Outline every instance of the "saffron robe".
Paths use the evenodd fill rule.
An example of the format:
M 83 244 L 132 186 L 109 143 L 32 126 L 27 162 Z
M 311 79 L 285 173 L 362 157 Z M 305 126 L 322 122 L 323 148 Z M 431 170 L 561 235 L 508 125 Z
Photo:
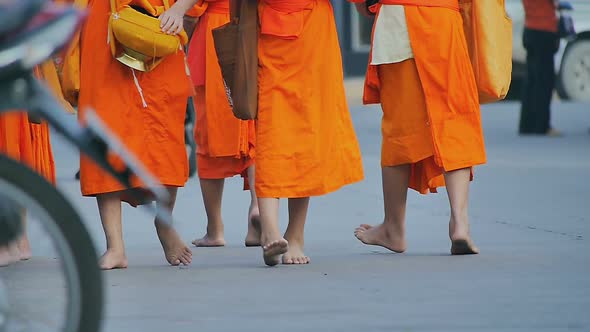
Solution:
M 268 0 L 259 2 L 259 13 L 261 29 L 258 47 L 259 61 L 259 102 L 256 145 L 256 192 L 259 197 L 274 198 L 292 198 L 322 195 L 363 179 L 363 171 L 360 150 L 347 105 L 343 83 L 342 61 L 333 11 L 329 0 Z
M 378 70 L 378 66 L 369 65 L 366 76 L 363 100 L 365 104 L 380 103 L 384 105 L 383 98 L 390 98 L 386 103 L 393 104 L 398 96 L 393 90 L 386 96 L 382 90 L 382 80 L 401 82 L 408 79 L 411 85 L 417 81 L 422 90 L 420 94 L 412 92 L 415 96 L 423 95 L 424 107 L 421 107 L 422 101 L 416 101 L 414 108 L 407 108 L 404 112 L 415 112 L 426 111 L 425 122 L 416 123 L 416 117 L 400 115 L 396 117 L 397 124 L 384 120 L 383 127 L 382 166 L 394 166 L 398 164 L 388 161 L 393 150 L 405 145 L 405 150 L 419 150 L 432 145 L 432 158 L 428 157 L 419 165 L 414 165 L 410 181 L 410 187 L 422 193 L 435 192 L 437 187 L 444 186 L 443 173 L 486 163 L 486 158 L 477 88 L 467 48 L 461 15 L 456 1 L 439 1 L 437 3 L 447 2 L 449 5 L 431 6 L 404 5 L 410 41 L 414 57 L 413 64 L 416 74 L 410 68 Z M 406 137 L 402 132 L 421 132 L 425 126 L 431 132 L 419 139 L 414 135 Z M 403 4 L 403 0 L 382 0 L 382 4 Z M 400 123 L 404 123 L 405 131 L 393 130 Z M 413 163 L 418 161 L 408 160 L 404 163 Z M 393 75 L 389 77 L 380 77 L 380 75 Z
M 254 163 L 255 127 L 255 121 L 244 121 L 236 118 L 233 114 L 229 104 L 214 45 L 212 30 L 229 22 L 229 0 L 206 1 L 207 5 L 206 9 L 200 17 L 191 40 L 188 55 L 189 68 L 196 93 L 195 100 L 196 117 L 195 136 L 197 147 L 197 154 L 198 176 L 203 179 L 222 179 L 240 174 L 245 177 L 247 168 Z
M 87 109 L 93 109 L 116 136 L 163 185 L 180 187 L 184 185 L 188 176 L 188 164 L 184 139 L 184 123 L 187 100 L 192 91 L 184 54 L 181 50 L 165 58 L 155 69 L 147 73 L 132 70 L 112 57 L 108 39 L 108 23 L 110 11 L 109 1 L 91 0 L 89 4 L 89 16 L 81 35 L 81 59 L 79 112 L 82 122 Z M 82 194 L 88 196 L 124 190 L 120 184 L 85 157 L 81 157 L 80 168 Z M 161 14 L 164 8 L 162 0 L 119 0 L 118 6 L 128 4 L 149 6 L 148 11 Z M 141 182 L 135 181 L 134 186 L 141 187 Z M 112 162 L 117 165 L 119 159 L 113 158 Z

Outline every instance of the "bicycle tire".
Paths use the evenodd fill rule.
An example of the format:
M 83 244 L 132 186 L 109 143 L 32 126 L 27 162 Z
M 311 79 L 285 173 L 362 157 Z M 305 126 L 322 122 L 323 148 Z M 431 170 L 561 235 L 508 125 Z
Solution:
M 80 295 L 79 296 L 80 304 L 78 322 L 76 327 L 71 331 L 80 332 L 96 332 L 100 331 L 104 300 L 103 293 L 103 284 L 101 272 L 98 266 L 98 259 L 93 242 L 78 213 L 60 191 L 41 176 L 26 166 L 5 156 L 0 154 L 0 180 L 16 187 L 38 204 L 41 208 L 45 210 L 57 227 L 63 238 L 75 265 L 75 272 L 78 278 Z M 71 316 L 65 319 L 70 320 Z

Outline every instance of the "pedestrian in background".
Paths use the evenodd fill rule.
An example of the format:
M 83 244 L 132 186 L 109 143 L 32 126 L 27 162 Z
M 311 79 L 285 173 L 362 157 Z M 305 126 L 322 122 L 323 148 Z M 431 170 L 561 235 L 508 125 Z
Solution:
M 556 13 L 557 2 L 553 0 L 523 0 L 525 15 L 525 27 L 523 35 L 523 44 L 527 52 L 526 64 L 527 68 L 522 97 L 521 112 L 519 131 L 521 135 L 531 134 L 553 136 L 560 136 L 559 132 L 551 127 L 550 120 L 550 107 L 555 81 L 554 56 L 559 47 L 558 20 Z

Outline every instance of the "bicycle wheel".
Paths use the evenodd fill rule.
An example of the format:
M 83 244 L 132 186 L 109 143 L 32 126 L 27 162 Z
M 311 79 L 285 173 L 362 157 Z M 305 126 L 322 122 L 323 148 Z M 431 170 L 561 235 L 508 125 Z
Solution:
M 0 192 L 26 208 L 26 214 L 41 217 L 40 223 L 44 233 L 48 234 L 59 259 L 58 264 L 48 259 L 43 262 L 41 274 L 59 264 L 65 278 L 63 283 L 64 305 L 63 321 L 60 327 L 51 326 L 51 331 L 78 332 L 99 332 L 103 307 L 103 286 L 101 273 L 97 263 L 97 255 L 91 239 L 78 213 L 60 192 L 43 178 L 25 166 L 5 156 L 0 155 Z M 43 294 L 42 289 L 35 289 L 32 293 L 20 292 L 17 297 L 28 299 L 28 305 L 34 305 L 42 300 Z M 14 278 L 21 282 L 15 292 L 31 286 L 22 284 L 23 275 L 30 277 L 31 272 L 25 272 Z M 8 312 L 6 316 L 8 321 L 5 325 L 10 332 L 11 316 L 23 315 L 19 312 Z M 10 271 L 0 267 L 0 276 L 5 280 Z M 53 287 L 45 281 L 44 276 L 35 280 L 45 283 L 42 287 Z M 45 329 L 36 326 L 28 328 L 39 332 Z M 19 331 L 27 330 L 20 327 L 12 329 Z M 11 293 L 9 281 L 6 292 Z M 29 263 L 20 265 L 26 269 Z M 9 302 L 9 308 L 17 307 Z M 20 264 L 12 265 L 18 270 Z M 34 317 L 26 317 L 23 319 L 34 319 Z

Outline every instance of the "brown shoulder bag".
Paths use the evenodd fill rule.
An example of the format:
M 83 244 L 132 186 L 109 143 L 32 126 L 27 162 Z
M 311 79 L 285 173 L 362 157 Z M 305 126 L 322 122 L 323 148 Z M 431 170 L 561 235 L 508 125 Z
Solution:
M 224 81 L 229 103 L 235 116 L 240 119 L 245 120 L 256 119 L 258 106 L 258 17 L 257 0 L 230 0 L 230 22 L 213 30 L 214 44 Z

